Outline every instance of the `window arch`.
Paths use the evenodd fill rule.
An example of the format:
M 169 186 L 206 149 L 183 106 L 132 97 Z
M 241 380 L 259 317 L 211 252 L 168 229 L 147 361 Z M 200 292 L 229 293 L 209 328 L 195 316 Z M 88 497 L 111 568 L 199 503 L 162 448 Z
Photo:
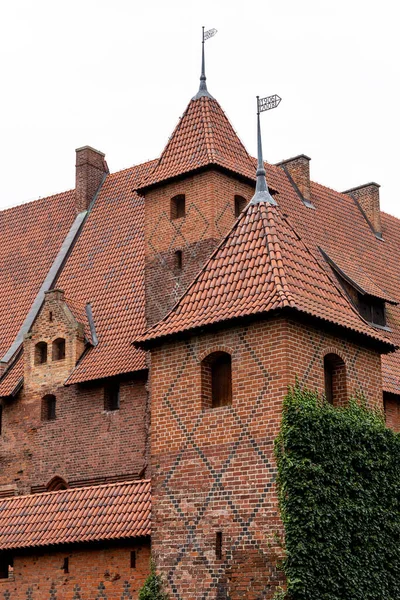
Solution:
M 42 421 L 50 421 L 56 419 L 56 398 L 53 394 L 49 394 L 42 397 L 41 412 L 41 417 Z
M 65 359 L 65 349 L 66 343 L 64 338 L 58 338 L 52 342 L 52 360 L 54 361 L 61 360 Z
M 236 219 L 241 213 L 244 209 L 247 204 L 247 202 L 245 198 L 239 195 L 235 195 L 234 200 L 234 209 Z
M 218 351 L 207 356 L 201 363 L 202 379 L 202 399 L 204 408 L 214 408 L 224 406 L 228 406 L 232 404 L 232 372 L 231 355 L 226 352 Z
M 56 491 L 65 490 L 69 487 L 66 481 L 62 478 L 58 476 L 54 476 L 48 483 L 46 486 L 46 490 L 49 491 Z
M 335 406 L 345 404 L 347 400 L 346 368 L 346 366 L 342 358 L 336 354 L 330 353 L 324 356 L 324 370 L 325 392 L 326 401 Z
M 185 206 L 185 194 L 178 194 L 171 199 L 170 214 L 171 220 L 173 220 L 184 217 L 186 213 Z
M 47 343 L 45 342 L 39 342 L 35 345 L 34 358 L 34 363 L 37 364 L 43 364 L 47 362 Z

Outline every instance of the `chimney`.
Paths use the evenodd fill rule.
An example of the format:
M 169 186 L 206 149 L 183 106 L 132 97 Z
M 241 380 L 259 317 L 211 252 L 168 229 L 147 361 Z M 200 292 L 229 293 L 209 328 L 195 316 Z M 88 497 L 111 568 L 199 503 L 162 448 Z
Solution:
M 372 182 L 367 184 L 350 189 L 343 192 L 353 197 L 357 202 L 372 229 L 378 238 L 382 237 L 379 191 L 380 185 L 374 182 Z
M 79 213 L 88 209 L 98 190 L 103 181 L 105 175 L 109 173 L 107 164 L 105 160 L 105 154 L 89 146 L 85 146 L 80 148 L 76 149 L 76 182 L 75 193 L 76 211 Z
M 58 288 L 54 288 L 45 292 L 45 302 L 53 301 L 60 302 L 64 301 L 65 297 L 64 290 Z
M 311 158 L 303 154 L 291 158 L 277 163 L 277 166 L 281 166 L 286 173 L 299 194 L 305 205 L 312 207 L 310 181 L 310 162 Z

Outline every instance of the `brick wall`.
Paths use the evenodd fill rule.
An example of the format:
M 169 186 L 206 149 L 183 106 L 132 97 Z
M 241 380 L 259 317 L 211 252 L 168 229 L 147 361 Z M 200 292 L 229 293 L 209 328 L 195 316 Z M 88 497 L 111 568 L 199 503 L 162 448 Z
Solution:
M 177 300 L 201 268 L 216 246 L 230 229 L 235 221 L 234 206 L 234 195 L 240 195 L 249 201 L 254 192 L 253 187 L 243 183 L 216 171 L 207 171 L 149 191 L 145 197 L 146 216 L 145 221 L 146 249 L 146 312 L 148 324 L 152 324 L 161 319 Z M 171 220 L 171 199 L 178 194 L 186 194 L 186 217 Z M 176 250 L 182 251 L 182 270 L 176 268 Z
M 15 554 L 14 559 L 14 573 L 10 579 L 0 579 L 0 596 L 10 600 L 87 600 L 91 599 L 114 600 L 137 600 L 138 591 L 142 586 L 149 572 L 150 546 L 148 541 L 143 541 L 139 544 L 135 543 L 122 547 L 111 547 L 105 543 L 102 549 L 70 549 L 55 552 L 44 548 L 43 553 L 27 554 Z M 131 568 L 131 551 L 136 552 L 136 568 Z M 64 558 L 68 558 L 68 573 L 64 572 Z
M 324 392 L 324 354 L 336 352 L 343 358 L 347 368 L 347 387 L 349 394 L 363 389 L 371 405 L 382 405 L 380 356 L 355 344 L 296 323 L 277 319 L 195 337 L 188 340 L 168 344 L 152 351 L 151 384 L 152 406 L 152 461 L 153 489 L 152 546 L 159 566 L 167 574 L 172 598 L 224 598 L 254 600 L 258 598 L 272 598 L 277 585 L 283 582 L 282 574 L 277 568 L 277 562 L 282 553 L 280 542 L 283 534 L 275 487 L 276 470 L 273 454 L 273 443 L 278 433 L 283 399 L 289 383 L 294 383 L 297 374 L 300 382 Z M 201 398 L 201 362 L 210 352 L 227 351 L 232 355 L 233 405 L 203 410 Z M 222 559 L 216 556 L 216 532 L 222 532 Z

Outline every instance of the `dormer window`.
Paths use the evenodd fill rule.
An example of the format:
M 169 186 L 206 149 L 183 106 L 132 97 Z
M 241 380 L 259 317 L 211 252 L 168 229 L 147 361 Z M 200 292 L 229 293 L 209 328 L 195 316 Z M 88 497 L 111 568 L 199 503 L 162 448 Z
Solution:
M 184 217 L 186 213 L 185 204 L 185 194 L 180 194 L 175 196 L 171 199 L 171 203 L 170 212 L 171 220 L 175 220 Z
M 36 365 L 41 364 L 43 364 L 47 362 L 47 343 L 45 342 L 40 342 L 35 345 L 34 361 Z
M 361 316 L 366 320 L 371 323 L 382 327 L 386 326 L 386 319 L 385 302 L 372 296 L 370 296 L 358 294 L 358 306 Z

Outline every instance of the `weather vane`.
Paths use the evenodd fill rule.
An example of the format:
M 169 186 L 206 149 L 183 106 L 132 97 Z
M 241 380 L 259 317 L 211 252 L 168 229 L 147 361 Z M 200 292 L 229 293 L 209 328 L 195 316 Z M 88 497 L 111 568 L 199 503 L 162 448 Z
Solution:
M 281 99 L 277 94 L 260 99 L 257 95 L 257 136 L 258 158 L 256 177 L 256 190 L 251 202 L 254 204 L 261 202 L 265 202 L 276 206 L 276 202 L 271 195 L 269 191 L 266 179 L 266 173 L 264 165 L 262 149 L 262 142 L 260 122 L 260 113 L 277 107 L 281 101 Z
M 206 41 L 214 36 L 217 32 L 215 28 L 205 31 L 205 27 L 203 25 L 202 30 L 202 62 L 199 91 L 193 99 L 199 98 L 203 96 L 207 96 L 212 98 L 211 94 L 208 92 L 206 84 L 205 65 L 205 58 L 204 45 Z

